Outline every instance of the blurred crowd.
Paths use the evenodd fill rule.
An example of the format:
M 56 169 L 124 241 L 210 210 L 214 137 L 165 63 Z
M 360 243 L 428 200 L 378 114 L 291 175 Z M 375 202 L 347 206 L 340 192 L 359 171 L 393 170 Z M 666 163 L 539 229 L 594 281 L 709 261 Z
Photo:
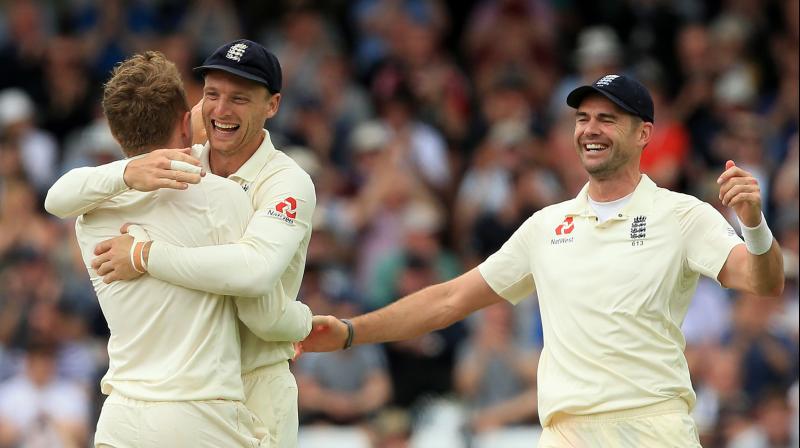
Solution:
M 280 113 L 267 124 L 274 142 L 312 175 L 319 198 L 301 299 L 317 314 L 353 315 L 383 306 L 401 296 L 463 273 L 495 251 L 528 216 L 546 205 L 573 197 L 587 180 L 572 146 L 573 111 L 564 104 L 568 91 L 612 72 L 634 75 L 651 89 L 656 107 L 655 133 L 642 158 L 642 169 L 661 186 L 692 194 L 714 205 L 735 224 L 735 216 L 719 203 L 716 179 L 730 158 L 760 180 L 767 219 L 785 254 L 786 286 L 783 297 L 773 299 L 725 291 L 712 280 L 702 279 L 684 324 L 686 351 L 698 399 L 694 414 L 704 447 L 754 448 L 798 447 L 798 100 L 800 15 L 797 0 L 566 0 L 330 0 L 326 1 L 130 0 L 7 0 L 0 7 L 0 446 L 85 447 L 90 443 L 101 399 L 97 382 L 107 367 L 105 348 L 108 332 L 74 239 L 74 223 L 49 217 L 42 209 L 43 196 L 58 176 L 74 167 L 100 164 L 123 157 L 103 119 L 98 97 L 113 65 L 139 50 L 159 49 L 180 68 L 191 103 L 201 99 L 203 81 L 190 70 L 222 43 L 242 36 L 261 42 L 278 55 L 285 75 Z M 359 347 L 340 353 L 304 355 L 292 366 L 299 382 L 301 422 L 306 433 L 329 430 L 350 446 L 479 447 L 504 439 L 498 446 L 536 445 L 536 366 L 543 339 L 535 296 L 516 307 L 497 305 L 447 329 L 404 342 Z

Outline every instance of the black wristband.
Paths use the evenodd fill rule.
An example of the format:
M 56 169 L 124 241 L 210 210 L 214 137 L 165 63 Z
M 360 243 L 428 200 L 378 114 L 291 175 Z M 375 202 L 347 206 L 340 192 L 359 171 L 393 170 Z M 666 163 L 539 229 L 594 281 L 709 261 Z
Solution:
M 346 324 L 347 328 L 347 336 L 346 340 L 342 349 L 344 350 L 349 349 L 352 345 L 354 334 L 354 329 L 353 325 L 351 321 L 347 319 L 341 319 L 339 320 Z

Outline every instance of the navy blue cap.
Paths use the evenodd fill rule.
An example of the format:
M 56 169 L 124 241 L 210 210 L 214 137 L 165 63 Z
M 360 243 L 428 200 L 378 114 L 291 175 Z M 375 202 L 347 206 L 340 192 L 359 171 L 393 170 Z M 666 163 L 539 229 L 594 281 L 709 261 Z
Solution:
M 640 83 L 634 79 L 623 75 L 610 74 L 602 77 L 592 84 L 579 87 L 573 90 L 568 96 L 566 101 L 569 106 L 577 109 L 586 96 L 593 93 L 599 93 L 629 113 L 638 117 L 647 122 L 654 122 L 654 106 L 649 91 Z
M 282 73 L 279 61 L 276 56 L 261 45 L 250 40 L 240 39 L 228 43 L 220 47 L 204 61 L 203 65 L 194 68 L 194 71 L 204 75 L 210 70 L 221 70 L 265 85 L 271 93 L 279 93 L 282 86 Z

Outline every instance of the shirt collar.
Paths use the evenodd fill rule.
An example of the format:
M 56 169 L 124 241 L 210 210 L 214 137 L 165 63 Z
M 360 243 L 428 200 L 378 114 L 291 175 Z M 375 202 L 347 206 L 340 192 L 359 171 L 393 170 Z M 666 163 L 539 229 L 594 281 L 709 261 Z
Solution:
M 265 129 L 264 131 L 264 138 L 261 144 L 253 155 L 235 172 L 228 177 L 232 179 L 238 179 L 246 183 L 252 182 L 264 168 L 268 159 L 275 149 L 270 138 L 269 132 Z
M 253 155 L 235 172 L 228 176 L 228 178 L 239 180 L 245 183 L 249 183 L 253 181 L 264 167 L 269 157 L 275 149 L 271 141 L 270 135 L 268 131 L 264 128 L 264 139 Z M 210 142 L 207 141 L 200 152 L 199 157 L 202 165 L 210 172 L 210 163 L 209 159 L 210 147 Z M 196 155 L 198 145 L 193 145 L 193 151 Z
M 632 215 L 639 215 L 644 213 L 649 209 L 652 204 L 652 197 L 658 186 L 646 175 L 642 173 L 640 181 L 636 187 L 630 201 L 621 209 L 619 218 L 626 218 Z M 587 183 L 573 200 L 571 205 L 568 207 L 566 216 L 594 216 L 596 215 L 590 206 L 588 196 L 589 183 Z

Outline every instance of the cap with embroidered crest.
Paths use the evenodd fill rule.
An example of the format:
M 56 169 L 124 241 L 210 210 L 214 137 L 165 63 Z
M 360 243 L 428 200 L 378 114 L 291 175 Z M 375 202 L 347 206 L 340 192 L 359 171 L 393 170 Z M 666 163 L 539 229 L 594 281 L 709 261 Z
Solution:
M 654 105 L 650 94 L 646 87 L 634 79 L 624 75 L 609 74 L 602 77 L 592 84 L 579 87 L 573 90 L 567 97 L 566 103 L 571 107 L 578 108 L 585 97 L 592 93 L 599 93 L 629 113 L 638 117 L 647 122 L 654 122 Z
M 282 73 L 280 64 L 276 56 L 261 45 L 253 41 L 245 39 L 240 39 L 228 43 L 220 47 L 204 61 L 203 65 L 193 69 L 204 76 L 210 70 L 221 70 L 243 78 L 264 84 L 271 93 L 279 93 L 282 85 Z

